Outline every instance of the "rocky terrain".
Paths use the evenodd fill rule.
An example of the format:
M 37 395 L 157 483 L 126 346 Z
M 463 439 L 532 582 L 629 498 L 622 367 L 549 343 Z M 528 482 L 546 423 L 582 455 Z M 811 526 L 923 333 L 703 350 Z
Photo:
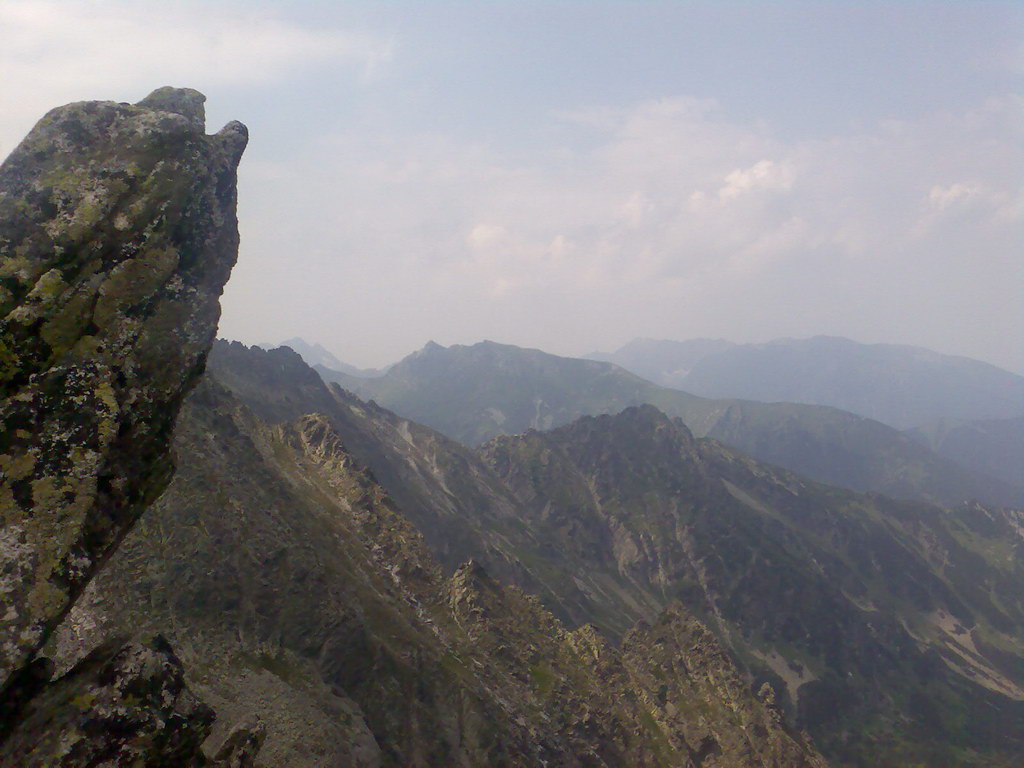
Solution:
M 141 642 L 112 639 L 52 683 L 53 662 L 38 653 L 93 577 L 172 476 L 170 441 L 178 406 L 200 375 L 220 317 L 218 299 L 236 258 L 235 171 L 247 140 L 245 126 L 233 122 L 213 137 L 205 135 L 204 96 L 194 91 L 164 88 L 135 105 L 98 102 L 72 104 L 49 112 L 0 168 L 0 575 L 0 765 L 11 766 L 159 765 L 205 763 L 201 750 L 214 714 L 188 691 L 178 659 L 163 639 Z M 234 760 L 259 738 L 252 730 L 222 756 Z
M 466 560 L 492 599 L 538 626 L 582 628 L 621 655 L 674 614 L 699 623 L 716 637 L 715 653 L 740 663 L 728 673 L 739 691 L 756 692 L 767 682 L 781 720 L 809 730 L 834 765 L 1014 765 L 1023 747 L 1014 740 L 1024 717 L 1021 700 L 1022 613 L 1019 513 L 973 506 L 952 510 L 829 488 L 751 460 L 711 440 L 694 438 L 684 425 L 647 406 L 614 416 L 588 417 L 554 431 L 499 438 L 476 452 L 322 381 L 288 348 L 269 351 L 218 342 L 210 357 L 207 389 L 238 401 L 229 412 L 247 413 L 244 431 L 221 418 L 189 430 L 242 451 L 240 435 L 265 434 L 271 424 L 330 424 L 354 466 L 368 467 L 399 515 L 422 532 L 422 540 L 403 534 L 370 547 L 413 558 L 402 583 L 432 583 L 438 573 L 466 573 Z M 301 519 L 302 498 L 324 500 L 306 490 L 286 501 L 267 501 L 268 476 L 256 474 L 211 503 L 202 501 L 209 487 L 232 489 L 242 455 L 215 460 L 194 442 L 179 449 L 206 472 L 222 464 L 219 475 L 199 475 L 193 490 L 173 504 L 143 525 L 129 538 L 79 622 L 82 631 L 148 620 L 171 637 L 211 636 L 195 629 L 196 615 L 231 616 L 237 611 L 262 622 L 299 623 L 297 607 L 284 610 L 226 584 L 306 585 L 311 577 L 290 575 L 295 552 L 327 538 L 324 533 L 277 529 L 261 535 L 263 509 Z M 505 623 L 500 638 L 474 634 L 471 647 L 490 647 L 501 658 L 520 659 L 522 623 Z M 225 566 L 216 555 L 262 541 L 283 553 L 254 552 Z M 295 660 L 296 650 L 268 629 L 270 658 Z M 510 603 L 501 582 L 534 594 L 541 603 Z M 323 606 L 324 597 L 291 594 L 286 605 Z M 288 452 L 272 445 L 258 449 L 264 461 L 281 462 Z M 306 607 L 300 624 L 302 637 L 319 638 L 324 632 L 309 625 Z M 544 638 L 563 630 L 550 629 L 527 640 L 535 648 L 552 648 Z M 297 677 L 279 668 L 283 680 L 323 678 L 319 668 Z M 288 469 L 291 479 L 316 477 L 309 469 Z M 221 590 L 232 596 L 228 603 L 205 604 Z M 688 748 L 699 754 L 702 736 L 686 737 Z M 196 517 L 204 502 L 217 505 L 204 518 Z M 255 642 L 251 628 L 231 642 Z M 198 392 L 186 414 L 201 414 Z M 238 533 L 218 532 L 236 517 Z M 210 654 L 204 643 L 189 666 Z M 132 592 L 117 592 L 116 584 L 136 584 Z M 431 612 L 437 627 L 452 619 Z M 270 754 L 274 730 L 266 711 Z M 224 567 L 256 575 L 223 575 Z M 636 658 L 654 658 L 649 644 Z M 375 743 L 387 738 L 371 724 Z M 269 561 L 282 578 L 264 572 Z M 534 667 L 549 650 L 531 656 Z M 173 562 L 165 573 L 153 563 Z
M 454 415 L 453 401 L 484 445 L 472 447 L 330 384 L 288 348 L 273 351 L 216 341 L 218 298 L 238 252 L 234 181 L 246 131 L 238 123 L 208 137 L 204 128 L 203 97 L 192 90 L 160 89 L 138 104 L 80 103 L 50 112 L 0 170 L 0 766 L 593 766 L 682 768 L 822 768 L 827 765 L 1016 767 L 1024 754 L 1024 512 L 971 502 L 951 509 L 822 485 L 705 437 L 722 431 L 740 441 L 808 459 L 823 453 L 865 472 L 864 459 L 879 447 L 860 438 L 884 426 L 830 409 L 717 402 L 659 388 L 609 365 L 493 346 L 450 351 L 433 345 L 369 385 Z M 881 451 L 874 461 L 899 468 L 894 484 L 920 495 L 960 494 L 971 475 Z M 484 357 L 494 370 L 482 379 L 463 375 Z
M 798 719 L 830 758 L 841 764 L 953 764 L 951 754 L 972 765 L 971 751 L 985 752 L 1002 739 L 1004 744 L 977 764 L 1009 764 L 1022 747 L 1011 735 L 1024 727 L 1024 688 L 1021 674 L 1024 592 L 1021 588 L 1020 512 L 972 507 L 950 510 L 829 488 L 751 460 L 713 441 L 695 440 L 682 423 L 646 406 L 613 416 L 588 417 L 554 431 L 499 438 L 483 447 L 483 456 L 523 502 L 530 525 L 564 559 L 574 576 L 617 586 L 595 600 L 626 610 L 621 594 L 653 606 L 675 598 L 707 622 L 745 664 L 783 687 Z
M 498 582 L 476 561 L 446 573 L 393 499 L 348 449 L 338 411 L 354 404 L 339 393 L 336 407 L 271 426 L 216 379 L 216 372 L 187 403 L 177 432 L 178 474 L 162 498 L 128 537 L 71 615 L 51 651 L 65 665 L 101 639 L 135 626 L 162 633 L 178 648 L 195 690 L 231 722 L 251 707 L 266 725 L 266 739 L 256 765 L 323 766 L 490 765 L 635 766 L 817 766 L 826 764 L 800 734 L 786 726 L 769 690 L 756 697 L 716 641 L 682 606 L 668 607 L 653 627 L 639 626 L 619 650 L 591 626 L 570 631 L 531 595 Z M 295 357 L 252 350 L 257 360 L 305 368 Z M 297 390 L 269 389 L 287 403 Z M 660 662 L 651 650 L 675 646 Z M 313 389 L 311 401 L 332 393 Z

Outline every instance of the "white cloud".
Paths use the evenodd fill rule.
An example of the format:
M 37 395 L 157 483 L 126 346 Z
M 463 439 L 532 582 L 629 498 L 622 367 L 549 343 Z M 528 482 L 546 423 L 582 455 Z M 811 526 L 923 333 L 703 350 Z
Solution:
M 249 219 L 247 239 L 268 255 L 239 263 L 239 279 L 276 285 L 267 273 L 294 233 L 279 234 L 280 220 L 295 217 L 302 238 L 331 245 L 336 261 L 311 263 L 307 269 L 337 275 L 322 282 L 344 311 L 390 325 L 379 334 L 395 340 L 380 358 L 396 357 L 431 336 L 446 344 L 489 337 L 572 353 L 606 345 L 607 334 L 746 337 L 831 332 L 871 339 L 911 341 L 954 350 L 968 327 L 991 326 L 1001 338 L 1020 328 L 1014 286 L 1020 221 L 999 213 L 1020 206 L 1018 132 L 1012 99 L 961 115 L 934 115 L 822 140 L 783 141 L 764 126 L 731 122 L 713 105 L 680 98 L 571 116 L 588 140 L 540 149 L 528 161 L 484 146 L 463 146 L 440 137 L 414 134 L 335 137 L 292 169 L 293 179 L 282 188 L 257 191 L 264 215 Z M 957 210 L 956 226 L 917 227 L 924 214 Z M 401 314 L 391 318 L 391 307 L 416 306 L 414 323 Z M 383 318 L 373 296 L 390 297 Z M 989 251 L 984 270 L 978 267 L 978 249 Z M 285 197 L 292 200 L 287 211 L 274 210 Z
M 748 168 L 734 170 L 725 177 L 724 184 L 718 192 L 718 197 L 723 200 L 731 200 L 737 198 L 746 193 L 761 190 L 768 190 L 787 191 L 792 188 L 794 179 L 794 172 L 790 164 L 785 162 L 777 162 L 767 159 L 759 161 Z
M 355 78 L 369 78 L 394 55 L 394 42 L 387 38 L 346 30 L 306 26 L 242 5 L 203 3 L 198 10 L 177 4 L 158 5 L 127 2 L 56 2 L 40 0 L 3 0 L 0 9 L 0 154 L 6 155 L 39 117 L 55 105 L 88 98 L 138 100 L 159 85 L 185 85 L 203 90 L 229 86 L 256 86 L 279 81 L 300 71 L 333 63 L 350 67 Z
M 485 251 L 489 251 L 500 245 L 507 240 L 508 234 L 505 228 L 497 225 L 482 223 L 476 225 L 468 235 L 467 240 L 472 249 L 479 252 Z
M 956 182 L 948 185 L 938 185 L 932 186 L 928 193 L 928 202 L 936 209 L 943 210 L 953 206 L 966 203 L 983 195 L 984 191 L 981 185 L 962 182 Z

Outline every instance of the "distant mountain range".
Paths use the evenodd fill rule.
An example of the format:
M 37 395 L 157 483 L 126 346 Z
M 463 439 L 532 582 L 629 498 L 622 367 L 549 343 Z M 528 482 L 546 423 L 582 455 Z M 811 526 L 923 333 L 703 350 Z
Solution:
M 587 414 L 615 413 L 633 405 L 653 404 L 669 415 L 680 417 L 697 436 L 712 436 L 755 457 L 833 485 L 949 504 L 973 498 L 996 504 L 1017 504 L 1024 494 L 1017 486 L 960 466 L 887 425 L 827 406 L 710 399 L 653 384 L 610 363 L 554 356 L 544 352 L 487 342 L 474 345 L 445 347 L 432 343 L 391 367 L 383 377 L 359 378 L 318 366 L 321 376 L 409 418 L 434 428 L 470 447 L 499 435 L 559 427 Z
M 1018 485 L 1024 482 L 1024 415 L 1016 418 L 963 421 L 943 419 L 906 432 L 910 436 L 933 450 L 965 467 L 989 474 L 1011 484 Z
M 310 366 L 321 366 L 357 377 L 374 377 L 382 375 L 387 371 L 388 367 L 376 369 L 362 369 L 339 360 L 334 354 L 318 343 L 310 343 L 299 336 L 284 340 L 278 344 L 262 343 L 256 346 L 266 350 L 282 347 L 288 347 L 300 355 L 305 363 Z
M 968 505 L 951 510 L 826 487 L 744 456 L 648 405 L 574 421 L 555 430 L 499 437 L 474 450 L 321 380 L 294 353 L 216 344 L 205 383 L 188 402 L 178 430 L 179 471 L 170 489 L 124 543 L 67 626 L 84 634 L 142 628 L 167 634 L 200 681 L 200 692 L 232 718 L 255 706 L 269 727 L 263 758 L 285 764 L 409 765 L 418 754 L 425 764 L 611 766 L 818 766 L 824 764 L 785 723 L 807 729 L 833 766 L 1012 766 L 1024 749 L 1024 646 L 1019 513 Z M 487 345 L 474 351 L 524 374 L 538 367 L 567 375 L 559 358 Z M 618 370 L 588 361 L 568 361 L 587 370 Z
M 720 340 L 699 339 L 681 342 L 638 339 L 609 354 L 595 353 L 587 357 L 614 363 L 653 382 L 706 397 L 827 405 L 879 421 L 899 429 L 911 429 L 943 419 L 952 420 L 1002 419 L 1024 415 L 1024 377 L 977 360 L 940 354 L 920 347 L 884 344 L 862 344 L 843 338 L 820 336 L 807 339 L 781 339 L 762 344 L 734 344 Z

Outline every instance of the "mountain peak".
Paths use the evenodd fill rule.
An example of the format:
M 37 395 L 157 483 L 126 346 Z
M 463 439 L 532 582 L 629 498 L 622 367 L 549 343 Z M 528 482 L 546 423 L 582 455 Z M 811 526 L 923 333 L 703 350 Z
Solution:
M 594 416 L 585 416 L 569 424 L 553 430 L 553 434 L 563 435 L 578 434 L 583 430 L 594 438 L 601 436 L 613 445 L 623 444 L 628 446 L 636 440 L 646 444 L 650 440 L 654 440 L 663 445 L 669 440 L 678 447 L 694 447 L 695 439 L 691 431 L 680 419 L 671 417 L 652 404 L 646 403 L 636 406 L 631 406 L 617 413 Z
M 138 102 L 136 106 L 149 108 L 154 110 L 173 113 L 185 117 L 197 128 L 205 131 L 205 95 L 195 89 L 165 86 L 155 90 L 142 100 Z

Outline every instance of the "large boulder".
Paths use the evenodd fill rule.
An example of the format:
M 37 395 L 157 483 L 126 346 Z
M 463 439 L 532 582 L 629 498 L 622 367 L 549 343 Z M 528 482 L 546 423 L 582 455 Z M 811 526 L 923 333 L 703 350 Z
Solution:
M 151 501 L 161 493 L 173 472 L 169 441 L 180 402 L 201 374 L 218 323 L 220 295 L 237 256 L 236 168 L 248 137 L 245 127 L 234 121 L 215 135 L 205 135 L 202 93 L 164 87 L 135 105 L 107 102 L 82 102 L 51 110 L 0 167 L 0 686 L 4 686 L 31 660 L 97 569 Z

